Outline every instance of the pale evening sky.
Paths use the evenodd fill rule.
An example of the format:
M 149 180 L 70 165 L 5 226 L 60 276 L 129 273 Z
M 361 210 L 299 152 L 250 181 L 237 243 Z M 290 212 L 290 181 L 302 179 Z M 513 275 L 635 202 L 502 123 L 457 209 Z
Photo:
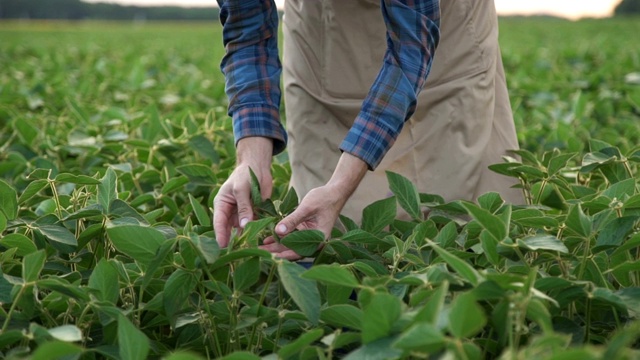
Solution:
M 622 0 L 494 0 L 499 13 L 504 15 L 517 14 L 537 14 L 541 13 L 550 14 L 576 19 L 582 17 L 605 17 L 611 15 L 615 6 Z M 193 6 L 210 6 L 217 3 L 215 0 L 84 0 L 90 2 L 108 2 L 132 5 L 170 5 Z M 278 0 L 276 2 L 281 4 L 286 0 Z

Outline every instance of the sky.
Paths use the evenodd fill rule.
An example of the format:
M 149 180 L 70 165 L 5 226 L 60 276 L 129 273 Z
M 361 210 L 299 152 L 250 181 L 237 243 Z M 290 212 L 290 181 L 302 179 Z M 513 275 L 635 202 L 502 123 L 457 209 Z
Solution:
M 605 17 L 611 15 L 614 8 L 621 0 L 494 0 L 499 13 L 503 15 L 524 14 L 538 14 L 543 13 L 566 17 L 572 19 L 577 19 L 581 17 Z M 210 6 L 217 2 L 214 0 L 84 0 L 90 2 L 108 2 L 132 5 L 170 5 L 193 6 Z M 277 3 L 282 4 L 285 0 L 276 0 Z

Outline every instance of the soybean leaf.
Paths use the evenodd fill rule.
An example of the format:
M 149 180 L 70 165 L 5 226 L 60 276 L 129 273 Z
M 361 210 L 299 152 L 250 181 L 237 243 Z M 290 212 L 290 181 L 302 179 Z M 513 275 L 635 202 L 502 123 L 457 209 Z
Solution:
M 85 175 L 76 175 L 68 173 L 61 173 L 56 176 L 54 181 L 57 183 L 70 183 L 80 185 L 98 185 L 102 183 L 102 181 Z
M 27 255 L 23 258 L 22 267 L 22 277 L 24 281 L 28 283 L 33 282 L 37 280 L 44 266 L 46 258 L 46 253 L 43 249 L 38 251 L 34 252 Z
M 166 182 L 163 186 L 161 190 L 162 195 L 167 195 L 174 191 L 178 190 L 188 183 L 189 183 L 189 178 L 188 178 L 184 176 L 179 176 L 172 178 Z
M 358 281 L 351 271 L 338 264 L 323 265 L 315 265 L 301 275 L 304 278 L 314 280 L 326 284 L 344 286 L 352 288 L 358 287 L 359 283 Z
M 63 325 L 54 328 L 48 329 L 49 334 L 54 338 L 61 341 L 70 342 L 75 342 L 82 341 L 83 337 L 82 336 L 82 332 L 77 326 L 73 325 Z
M 16 256 L 17 255 L 22 257 L 37 250 L 36 246 L 32 240 L 24 235 L 17 233 L 14 233 L 7 235 L 0 239 L 0 245 L 1 245 L 9 249 L 12 248 L 17 248 Z
M 8 220 L 15 220 L 18 214 L 18 200 L 16 190 L 11 186 L 3 180 L 0 180 L 0 212 L 3 212 Z
M 116 249 L 144 265 L 148 265 L 154 258 L 158 249 L 165 240 L 161 232 L 153 228 L 135 225 L 122 225 L 107 228 L 107 233 L 112 243 Z
M 632 230 L 636 221 L 638 220 L 638 216 L 625 216 L 627 217 L 616 218 L 603 227 L 598 236 L 596 242 L 593 252 L 599 252 L 606 249 L 619 246 L 624 242 L 628 235 Z
M 7 219 L 3 212 L 0 211 L 0 233 L 3 233 L 7 227 Z M 0 241 L 2 240 L 1 238 Z
M 189 147 L 195 151 L 200 155 L 206 159 L 210 160 L 214 163 L 218 163 L 220 160 L 219 156 L 211 141 L 204 135 L 200 134 L 192 137 L 189 141 Z
M 252 169 L 251 168 L 249 169 L 250 173 L 250 193 L 253 206 L 254 207 L 259 207 L 262 202 L 262 198 L 260 186 L 260 183 Z
M 330 306 L 322 310 L 320 318 L 323 322 L 335 327 L 344 327 L 356 330 L 362 330 L 363 311 L 355 306 L 344 304 L 336 305 Z
M 386 174 L 390 189 L 396 197 L 399 204 L 414 220 L 422 220 L 422 212 L 420 208 L 420 196 L 414 184 L 404 176 L 390 171 L 386 171 Z
M 246 260 L 237 266 L 233 274 L 233 286 L 236 291 L 243 291 L 249 288 L 258 282 L 260 275 L 260 258 L 254 257 Z
M 482 248 L 487 258 L 491 264 L 498 267 L 501 259 L 498 253 L 498 246 L 499 242 L 492 236 L 491 236 L 487 230 L 482 230 L 480 236 L 480 240 Z
M 551 315 L 549 311 L 542 301 L 536 298 L 532 298 L 528 303 L 526 313 L 527 318 L 538 323 L 545 333 L 553 332 L 553 327 L 551 319 Z
M 48 341 L 38 346 L 30 358 L 33 360 L 67 359 L 77 358 L 83 353 L 83 349 L 76 345 L 67 342 L 61 341 Z
M 450 266 L 461 276 L 466 280 L 476 287 L 482 278 L 481 276 L 473 267 L 463 260 L 444 249 L 433 243 L 431 245 L 441 258 Z
M 176 167 L 176 170 L 182 174 L 188 177 L 191 182 L 196 185 L 215 186 L 217 182 L 216 176 L 215 175 L 210 167 L 200 164 L 189 164 Z
M 194 198 L 191 194 L 188 194 L 189 200 L 192 208 L 195 214 L 198 221 L 201 225 L 209 227 L 212 225 L 212 221 L 205 208 L 201 205 L 199 201 Z
M 481 208 L 486 210 L 491 213 L 495 213 L 500 207 L 504 202 L 499 193 L 493 192 L 489 192 L 480 196 L 477 201 Z
M 476 221 L 480 224 L 483 229 L 487 230 L 487 232 L 493 236 L 495 240 L 499 242 L 505 239 L 507 235 L 508 230 L 506 224 L 497 216 L 492 214 L 487 210 L 481 208 L 471 203 L 463 202 L 462 205 Z
M 371 233 L 376 234 L 383 230 L 384 228 L 392 223 L 396 216 L 397 210 L 395 197 L 392 197 L 377 201 L 369 205 L 363 210 L 362 223 L 362 229 Z
M 522 239 L 518 239 L 518 245 L 523 248 L 534 251 L 541 250 L 548 250 L 555 251 L 563 253 L 569 253 L 568 249 L 565 244 L 553 235 L 536 235 Z
M 77 246 L 77 240 L 73 234 L 67 228 L 57 225 L 42 225 L 38 227 L 38 228 L 43 235 L 48 239 L 55 242 L 66 245 L 73 246 L 73 247 Z
M 109 210 L 109 214 L 115 217 L 127 218 L 133 218 L 137 220 L 141 224 L 148 224 L 147 220 L 137 211 L 127 203 L 125 201 L 118 199 L 112 200 Z
M 601 196 L 605 196 L 611 199 L 617 198 L 615 199 L 622 200 L 626 194 L 626 196 L 633 196 L 635 192 L 636 188 L 636 180 L 633 178 L 625 180 L 616 183 L 610 186 L 602 192 Z
M 267 217 L 262 219 L 251 221 L 246 225 L 240 238 L 240 243 L 245 242 L 249 244 L 253 247 L 257 247 L 258 244 L 261 239 L 258 238 L 258 235 L 265 229 L 271 225 L 275 222 L 275 218 L 271 217 Z
M 109 302 L 113 304 L 116 304 L 119 297 L 119 288 L 118 275 L 117 271 L 108 260 L 103 258 L 98 263 L 93 270 L 89 278 L 88 287 L 97 291 L 96 298 L 99 300 Z
M 149 339 L 128 320 L 124 315 L 120 314 L 118 318 L 118 324 L 117 331 L 119 346 L 119 355 L 122 360 L 142 360 L 146 359 L 149 352 Z
M 191 234 L 191 238 L 195 243 L 201 254 L 203 258 L 207 264 L 213 264 L 218 258 L 220 253 L 220 249 L 217 241 L 213 238 L 206 236 L 199 236 L 196 234 Z
M 117 198 L 117 194 L 116 185 L 117 179 L 115 171 L 110 167 L 108 167 L 103 177 L 97 187 L 97 194 L 98 202 L 107 213 L 112 202 Z
M 247 248 L 233 251 L 226 254 L 222 256 L 212 264 L 211 270 L 214 270 L 224 266 L 236 260 L 248 257 L 252 257 L 257 256 L 263 258 L 267 258 L 271 259 L 272 257 L 271 253 L 265 250 L 260 249 L 256 248 Z
M 149 264 L 142 279 L 141 287 L 144 291 L 154 278 L 154 275 L 158 268 L 160 268 L 165 261 L 165 260 L 174 250 L 177 240 L 175 239 L 169 239 L 161 244 L 156 253 L 153 259 Z
M 174 319 L 176 314 L 180 313 L 189 296 L 194 290 L 194 289 L 197 284 L 197 279 L 193 274 L 182 269 L 178 269 L 172 273 L 164 285 L 163 298 L 163 304 L 166 315 L 172 322 L 175 326 Z
M 418 351 L 424 353 L 434 353 L 442 349 L 445 344 L 445 336 L 435 327 L 437 326 L 427 323 L 417 323 L 412 326 L 401 334 L 393 344 L 393 348 L 398 348 L 407 351 Z
M 301 230 L 299 231 L 295 231 L 287 235 L 281 239 L 281 243 L 298 254 L 304 257 L 313 255 L 318 249 L 320 245 L 324 240 L 324 234 L 318 230 Z
M 449 284 L 446 280 L 439 285 L 439 286 L 431 295 L 431 296 L 422 309 L 418 313 L 415 318 L 415 322 L 427 322 L 432 324 L 436 324 L 436 322 L 442 311 L 446 297 L 449 288 Z
M 284 214 L 288 214 L 292 212 L 298 205 L 299 199 L 295 190 L 293 187 L 290 187 L 287 192 L 285 196 L 279 206 L 279 212 L 284 215 Z
M 324 331 L 321 329 L 315 329 L 304 333 L 295 340 L 288 344 L 282 347 L 278 352 L 279 358 L 283 359 L 287 359 L 301 352 L 303 349 L 322 337 L 324 335 Z
M 278 272 L 280 281 L 287 292 L 313 325 L 317 325 L 320 312 L 320 296 L 317 287 L 316 282 L 300 277 L 305 270 L 305 268 L 297 264 L 286 261 L 282 261 L 278 263 Z
M 259 360 L 262 359 L 258 356 L 252 353 L 244 351 L 237 351 L 221 358 L 220 360 Z M 185 360 L 189 360 L 193 358 L 188 358 L 190 359 L 183 359 Z M 178 360 L 183 360 L 181 359 L 175 359 Z
M 395 337 L 388 337 L 376 341 L 364 344 L 360 347 L 347 355 L 343 360 L 360 360 L 364 359 L 369 360 L 377 360 L 396 359 L 400 358 L 402 354 L 402 350 L 392 347 L 393 342 L 395 341 Z
M 588 237 L 591 232 L 591 221 L 589 217 L 584 213 L 580 205 L 574 205 L 569 211 L 569 213 L 565 221 L 567 227 L 574 231 L 576 233 L 584 237 Z
M 38 280 L 37 284 L 39 288 L 57 292 L 65 295 L 77 300 L 88 301 L 89 297 L 85 292 L 85 288 L 72 285 L 65 281 L 54 277 L 51 277 L 39 280 Z
M 484 311 L 477 303 L 472 293 L 464 293 L 457 296 L 452 303 L 450 312 L 449 313 L 449 329 L 454 336 L 460 339 L 470 337 L 478 333 L 483 328 L 487 321 Z
M 18 204 L 22 204 L 37 194 L 42 190 L 48 185 L 48 181 L 43 179 L 33 181 L 27 186 L 18 199 Z
M 401 314 L 401 301 L 394 295 L 381 293 L 383 294 L 375 294 L 364 308 L 362 327 L 362 342 L 365 344 L 381 339 L 390 335 L 393 325 L 399 318 Z

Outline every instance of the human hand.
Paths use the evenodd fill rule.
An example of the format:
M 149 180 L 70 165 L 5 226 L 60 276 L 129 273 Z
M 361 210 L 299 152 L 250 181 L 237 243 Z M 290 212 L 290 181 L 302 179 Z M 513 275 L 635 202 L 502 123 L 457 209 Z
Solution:
M 278 236 L 282 237 L 294 230 L 306 230 L 313 229 L 320 230 L 328 238 L 339 215 L 347 200 L 355 190 L 366 173 L 368 167 L 364 161 L 347 153 L 343 153 L 330 181 L 325 185 L 311 190 L 303 199 L 298 208 L 277 224 L 275 231 Z M 278 257 L 290 260 L 298 260 L 301 256 L 275 240 L 272 236 L 264 240 L 261 248 L 269 251 Z
M 259 137 L 250 137 L 239 140 L 237 150 L 237 166 L 222 186 L 214 199 L 213 205 L 214 209 L 213 222 L 216 238 L 220 247 L 226 247 L 229 242 L 232 228 L 243 228 L 250 221 L 254 219 L 252 203 L 250 196 L 251 190 L 251 181 L 250 168 L 254 173 L 260 185 L 262 199 L 270 198 L 272 190 L 272 176 L 270 171 L 273 143 L 271 139 Z

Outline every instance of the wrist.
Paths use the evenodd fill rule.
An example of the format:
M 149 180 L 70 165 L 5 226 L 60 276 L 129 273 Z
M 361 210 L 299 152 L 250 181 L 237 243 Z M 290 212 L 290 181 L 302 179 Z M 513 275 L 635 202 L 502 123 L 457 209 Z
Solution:
M 236 151 L 236 159 L 237 165 L 259 166 L 270 167 L 273 150 L 273 141 L 271 138 L 263 137 L 246 137 L 238 141 Z
M 345 202 L 352 195 L 368 171 L 368 164 L 361 159 L 348 153 L 343 153 L 333 174 L 327 185 L 329 187 Z

